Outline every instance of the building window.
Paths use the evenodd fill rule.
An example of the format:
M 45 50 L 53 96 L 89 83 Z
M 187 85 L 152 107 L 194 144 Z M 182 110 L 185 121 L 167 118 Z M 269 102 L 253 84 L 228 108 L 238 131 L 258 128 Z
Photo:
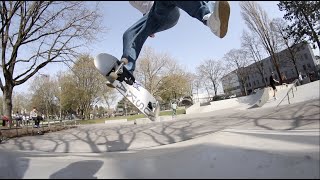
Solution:
M 303 65 L 303 68 L 306 72 L 306 67 L 307 66 Z
M 255 87 L 256 85 L 255 81 L 254 80 L 253 83 Z
M 307 64 L 308 68 L 311 68 L 311 65 L 309 63 Z
M 268 84 L 268 78 L 265 78 L 265 80 Z
M 305 52 L 304 56 L 307 61 L 308 57 L 308 56 Z

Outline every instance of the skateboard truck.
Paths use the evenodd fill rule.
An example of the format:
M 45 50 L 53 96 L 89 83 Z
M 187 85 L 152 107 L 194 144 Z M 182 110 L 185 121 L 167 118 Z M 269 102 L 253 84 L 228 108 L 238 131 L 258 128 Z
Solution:
M 128 60 L 126 58 L 122 58 L 119 65 L 115 68 L 115 71 L 110 73 L 109 76 L 113 80 L 119 80 L 120 82 L 124 81 L 128 84 L 132 86 L 135 81 L 135 79 L 131 73 L 126 69 L 124 69 L 124 65 L 128 64 Z
M 114 80 L 116 80 L 118 78 L 118 74 L 122 74 L 123 72 L 123 66 L 127 64 L 128 62 L 128 60 L 124 58 L 120 60 L 122 61 L 121 62 L 117 67 L 114 72 L 112 72 L 108 75 Z

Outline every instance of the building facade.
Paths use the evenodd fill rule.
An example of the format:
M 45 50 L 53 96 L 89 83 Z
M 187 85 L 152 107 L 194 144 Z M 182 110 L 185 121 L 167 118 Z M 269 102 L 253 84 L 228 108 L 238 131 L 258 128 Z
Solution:
M 270 85 L 269 78 L 272 72 L 275 74 L 275 79 L 279 80 L 280 78 L 272 61 L 271 57 L 267 57 L 259 62 L 252 64 L 244 68 L 249 72 L 245 82 L 242 86 L 239 80 L 235 71 L 233 71 L 226 75 L 221 79 L 223 88 L 225 94 L 235 94 L 238 96 L 245 95 L 245 88 L 249 94 L 255 89 L 262 88 Z M 297 71 L 302 73 L 303 76 L 306 77 L 313 73 L 317 74 L 317 61 L 311 48 L 309 44 L 305 43 L 300 43 L 293 48 L 293 52 L 295 59 L 297 70 L 296 70 L 291 53 L 288 49 L 276 53 L 277 58 L 278 56 L 280 74 L 285 83 L 290 83 L 297 79 L 298 75 Z M 246 86 L 246 88 L 243 87 Z
M 232 71 L 232 72 L 224 76 L 223 76 L 221 80 L 224 93 L 224 94 L 229 95 L 234 95 L 238 96 L 242 95 L 243 89 L 243 87 L 241 85 L 240 80 L 235 71 Z

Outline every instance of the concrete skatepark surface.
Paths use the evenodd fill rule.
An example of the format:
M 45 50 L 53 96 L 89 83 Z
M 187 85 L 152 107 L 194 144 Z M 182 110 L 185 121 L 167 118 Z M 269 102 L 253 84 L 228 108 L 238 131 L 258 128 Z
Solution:
M 260 108 L 247 109 L 235 108 L 226 108 L 209 112 L 180 115 L 174 120 L 137 125 L 125 124 L 100 124 L 81 126 L 77 128 L 46 134 L 42 136 L 30 136 L 11 139 L 0 146 L 0 178 L 308 178 L 319 179 L 319 144 L 320 140 L 319 135 L 320 104 L 319 99 L 319 81 L 297 87 L 290 105 L 284 101 L 276 108 L 285 93 L 279 92 L 277 100 L 270 100 Z

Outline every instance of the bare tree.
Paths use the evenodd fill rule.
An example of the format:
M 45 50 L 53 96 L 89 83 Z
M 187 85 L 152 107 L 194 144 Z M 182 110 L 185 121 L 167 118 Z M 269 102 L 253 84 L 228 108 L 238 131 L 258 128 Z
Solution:
M 192 91 L 195 90 L 197 95 L 197 99 L 194 98 L 194 101 L 199 102 L 199 90 L 201 90 L 202 86 L 202 80 L 201 76 L 200 76 L 196 74 L 191 74 L 191 77 L 193 77 L 192 80 Z
M 292 65 L 295 69 L 297 77 L 298 77 L 299 73 L 298 69 L 297 68 L 297 58 L 296 58 L 298 50 L 298 47 L 302 45 L 303 43 L 300 44 L 298 40 L 297 42 L 292 36 L 287 33 L 289 32 L 285 30 L 287 27 L 288 26 L 284 20 L 280 18 L 277 18 L 272 20 L 272 29 L 280 38 L 280 42 L 283 47 L 287 49 L 287 53 L 285 53 L 285 56 L 292 62 L 288 65 L 290 66 Z M 283 64 L 286 64 L 286 62 L 283 62 Z
M 271 57 L 273 63 L 280 79 L 280 83 L 282 84 L 282 82 L 279 65 L 279 61 L 277 55 L 276 57 L 276 53 L 278 50 L 278 40 L 277 40 L 275 35 L 271 29 L 271 22 L 268 17 L 267 14 L 256 2 L 252 1 L 241 1 L 240 4 L 241 10 L 241 14 L 248 28 L 259 37 L 260 42 L 262 43 L 266 51 Z
M 160 97 L 166 102 L 170 102 L 171 99 L 179 99 L 190 95 L 190 83 L 191 75 L 181 69 L 178 68 L 174 71 L 170 71 L 170 73 L 162 78 L 162 81 L 160 86 L 158 92 L 161 92 Z
M 260 74 L 266 87 L 268 86 L 264 76 L 265 76 L 264 65 L 262 61 L 262 45 L 254 35 L 250 35 L 249 32 L 248 32 L 244 30 L 241 39 L 241 46 L 243 49 L 243 50 L 247 52 L 248 56 L 254 63 L 256 72 L 258 72 L 258 74 Z
M 98 73 L 94 65 L 92 56 L 87 55 L 81 55 L 77 60 L 72 69 L 73 74 L 72 78 L 73 82 L 71 82 L 71 88 L 73 87 L 74 94 L 76 99 L 78 109 L 83 117 L 89 118 L 89 113 L 99 100 L 99 96 L 105 85 L 105 77 Z M 61 90 L 65 93 L 69 93 L 65 91 L 63 85 Z
M 137 62 L 137 69 L 135 73 L 137 78 L 139 82 L 143 84 L 146 89 L 153 95 L 157 95 L 161 94 L 160 89 L 161 84 L 164 79 L 163 78 L 171 72 L 177 67 L 177 65 L 173 59 L 167 54 L 163 53 L 156 53 L 152 48 L 148 47 L 147 47 L 143 49 L 143 52 Z
M 196 67 L 198 76 L 202 77 L 203 78 L 202 81 L 208 81 L 210 82 L 215 94 L 215 96 L 217 96 L 217 92 L 219 85 L 219 81 L 222 76 L 223 72 L 223 70 L 221 62 L 214 60 L 210 59 L 203 61 L 197 68 Z
M 32 106 L 30 102 L 31 102 L 31 98 L 30 94 L 29 94 L 22 92 L 14 92 L 13 95 L 13 112 L 18 112 L 24 114 L 26 110 L 27 111 L 31 110 Z M 1 102 L 0 104 L 1 106 Z
M 59 76 L 59 87 L 61 88 L 60 90 L 59 99 L 62 111 L 65 112 L 69 113 L 76 112 L 78 108 L 79 99 L 78 94 L 78 93 L 75 88 L 76 87 L 74 74 L 73 74 L 70 72 L 64 72 L 66 73 L 61 73 Z
M 240 83 L 244 90 L 245 95 L 247 95 L 247 93 L 246 84 L 248 80 L 248 76 L 251 72 L 251 69 L 247 67 L 250 63 L 249 58 L 248 60 L 246 51 L 239 49 L 232 49 L 226 54 L 225 54 L 223 58 L 227 64 L 230 70 L 234 70 L 240 81 Z
M 2 1 L 2 4 L 0 4 L 1 17 L 2 23 L 1 21 L 1 26 L 0 33 L 3 33 L 5 26 L 6 28 L 9 22 L 10 24 L 10 22 L 12 18 L 16 13 L 20 6 L 22 5 L 23 1 L 13 1 L 9 2 L 9 7 L 6 6 L 8 6 L 5 1 Z M 7 12 L 9 11 L 10 13 Z
M 38 111 L 44 114 L 46 114 L 46 117 L 49 117 L 49 115 L 57 114 L 59 105 L 58 97 L 57 94 L 58 90 L 57 81 L 49 76 L 50 75 L 39 75 L 41 76 L 36 76 L 32 82 L 30 88 L 30 92 L 32 93 L 31 102 L 31 107 L 29 107 L 29 110 L 32 110 L 32 107 L 36 107 Z
M 4 114 L 11 118 L 12 104 L 12 96 L 13 88 L 24 83 L 41 69 L 50 63 L 68 61 L 71 57 L 76 54 L 76 50 L 88 42 L 92 41 L 97 34 L 101 29 L 100 16 L 98 6 L 88 6 L 87 2 L 65 1 L 2 1 L 0 13 L 1 19 L 1 66 L 4 79 L 4 84 L 2 78 L 0 81 L 0 87 L 4 96 Z
M 111 103 L 112 105 L 116 100 L 118 98 L 118 94 L 116 90 L 108 87 L 109 86 L 102 86 L 101 91 L 99 93 L 100 100 L 107 105 L 108 109 L 112 108 L 111 107 Z
M 213 88 L 212 84 L 210 83 L 212 82 L 206 81 L 202 81 L 202 86 L 205 90 L 206 91 L 208 96 L 206 100 L 206 101 L 210 101 L 210 100 L 214 98 L 212 97 L 211 96 Z
M 168 101 L 172 98 L 178 98 L 182 97 L 186 95 L 190 95 L 190 77 L 188 73 L 184 70 L 185 68 L 177 63 L 176 60 L 171 57 L 168 54 L 155 52 L 152 48 L 146 46 L 143 51 L 137 62 L 137 68 L 134 74 L 138 81 L 152 94 L 157 97 L 161 97 L 164 102 Z

